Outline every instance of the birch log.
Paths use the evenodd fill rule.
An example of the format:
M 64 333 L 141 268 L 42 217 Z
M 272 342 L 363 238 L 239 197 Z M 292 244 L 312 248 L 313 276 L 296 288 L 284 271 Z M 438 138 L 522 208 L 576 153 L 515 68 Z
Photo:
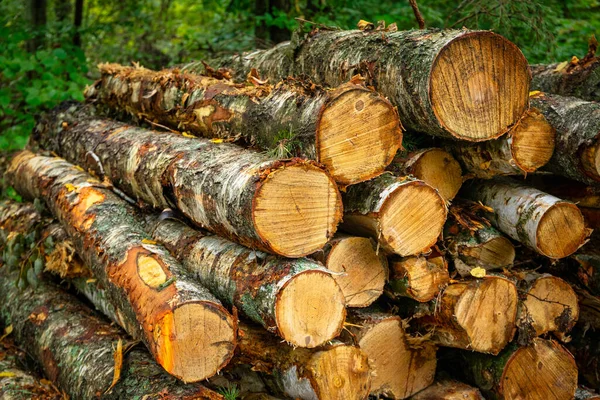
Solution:
M 401 301 L 401 297 L 406 297 L 411 298 L 419 302 L 427 302 L 433 300 L 444 287 L 449 283 L 450 279 L 448 272 L 448 266 L 444 257 L 440 254 L 433 253 L 432 255 L 413 256 L 400 259 L 390 259 L 390 279 L 386 289 L 387 295 L 396 300 Z
M 194 222 L 208 230 L 246 246 L 290 257 L 300 257 L 311 253 L 322 247 L 334 234 L 342 213 L 341 198 L 334 182 L 329 175 L 314 163 L 299 159 L 275 161 L 260 153 L 224 143 L 218 144 L 205 139 L 188 138 L 170 133 L 160 133 L 104 119 L 84 118 L 91 113 L 87 108 L 73 106 L 63 110 L 57 110 L 39 123 L 33 137 L 44 147 L 87 169 L 91 169 L 99 176 L 105 175 L 114 184 L 130 196 L 162 209 L 175 206 Z
M 154 239 L 160 242 L 204 285 L 223 302 L 232 306 L 269 331 L 277 334 L 292 345 L 311 348 L 321 345 L 339 335 L 345 319 L 345 301 L 343 293 L 329 271 L 313 261 L 305 258 L 287 259 L 252 250 L 214 235 L 206 235 L 174 219 L 164 219 L 155 216 L 151 218 L 152 234 Z
M 589 233 L 585 226 L 583 217 L 575 204 L 560 199 L 533 188 L 528 187 L 507 179 L 499 179 L 494 181 L 487 181 L 477 180 L 465 186 L 462 195 L 474 201 L 479 201 L 494 210 L 488 216 L 493 225 L 513 239 L 518 241 L 547 257 L 557 259 L 566 257 L 576 251 L 584 242 Z
M 272 79 L 278 79 L 291 75 L 307 75 L 317 83 L 333 86 L 344 83 L 357 73 L 367 78 L 368 82 L 397 106 L 403 125 L 409 129 L 438 136 L 474 141 L 488 140 L 502 135 L 516 122 L 527 108 L 530 78 L 527 61 L 515 45 L 502 37 L 487 31 L 447 30 L 418 30 L 393 32 L 352 30 L 344 31 L 314 30 L 305 40 L 293 43 L 282 43 L 269 50 L 262 50 L 214 61 L 213 66 L 230 67 L 244 80 L 251 68 L 256 68 L 261 74 Z M 184 71 L 200 71 L 204 68 L 199 62 L 182 67 Z
M 412 400 L 483 400 L 481 392 L 477 389 L 461 382 L 453 380 L 446 379 L 435 382 L 427 388 L 410 398 Z
M 334 89 L 325 89 L 310 82 L 290 79 L 271 85 L 248 86 L 205 76 L 190 74 L 174 69 L 157 72 L 138 67 L 126 67 L 115 64 L 100 64 L 102 79 L 86 94 L 115 108 L 126 111 L 141 118 L 157 122 L 202 137 L 244 142 L 282 157 L 306 157 L 322 163 L 338 183 L 348 185 L 369 179 L 381 173 L 392 160 L 402 141 L 400 123 L 395 109 L 384 97 L 361 85 L 346 83 Z
M 433 246 L 442 230 L 447 214 L 446 203 L 436 190 L 422 181 L 409 176 L 403 177 L 397 177 L 390 173 L 385 173 L 374 179 L 355 185 L 350 186 L 343 197 L 345 213 L 341 229 L 352 234 L 371 237 L 377 240 L 383 250 L 405 256 L 415 255 L 423 253 Z
M 14 157 L 7 173 L 7 179 L 21 195 L 27 198 L 42 198 L 52 212 L 64 226 L 82 259 L 105 288 L 109 300 L 116 309 L 116 322 L 135 338 L 143 340 L 154 357 L 165 370 L 186 382 L 197 381 L 212 376 L 231 359 L 236 342 L 234 319 L 204 287 L 194 282 L 175 259 L 163 247 L 144 243 L 152 240 L 142 227 L 143 221 L 136 217 L 133 209 L 98 181 L 60 158 L 38 156 L 24 150 Z

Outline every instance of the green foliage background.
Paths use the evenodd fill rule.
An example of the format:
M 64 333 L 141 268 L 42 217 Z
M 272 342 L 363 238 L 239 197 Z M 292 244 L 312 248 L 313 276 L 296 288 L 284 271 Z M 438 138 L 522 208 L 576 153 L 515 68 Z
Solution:
M 80 29 L 81 47 L 72 44 L 75 32 L 72 0 L 47 0 L 47 21 L 44 27 L 34 27 L 31 22 L 32 0 L 1 0 L 0 8 L 0 149 L 16 149 L 24 145 L 38 113 L 68 99 L 82 100 L 83 88 L 97 78 L 96 64 L 105 61 L 124 63 L 136 62 L 153 69 L 227 52 L 234 52 L 272 45 L 267 31 L 278 28 L 286 34 L 297 28 L 297 17 L 328 25 L 352 29 L 359 20 L 397 22 L 399 30 L 417 28 L 408 0 L 102 0 L 84 0 L 83 24 Z M 505 36 L 520 46 L 530 63 L 561 61 L 586 54 L 588 36 L 600 33 L 600 0 L 421 0 L 419 5 L 428 27 L 490 29 Z M 257 13 L 257 5 L 270 3 L 269 12 Z M 66 6 L 69 11 L 66 19 L 61 18 L 59 9 Z M 32 47 L 32 39 L 38 42 Z

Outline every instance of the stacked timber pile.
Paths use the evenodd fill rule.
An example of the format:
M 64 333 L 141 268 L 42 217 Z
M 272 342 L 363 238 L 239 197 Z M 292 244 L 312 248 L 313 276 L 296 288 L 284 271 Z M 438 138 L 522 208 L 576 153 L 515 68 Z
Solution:
M 591 233 L 600 223 L 600 95 L 572 86 L 588 78 L 597 87 L 594 53 L 563 67 L 534 67 L 534 85 L 548 92 L 530 91 L 531 70 L 517 46 L 492 32 L 420 30 L 403 32 L 361 21 L 359 31 L 316 29 L 303 38 L 265 50 L 157 71 L 114 64 L 100 64 L 101 79 L 86 91 L 86 103 L 66 103 L 39 118 L 27 149 L 0 160 L 4 188 L 12 187 L 24 202 L 0 201 L 0 322 L 7 337 L 31 355 L 39 378 L 12 354 L 0 357 L 0 387 L 15 397 L 26 391 L 82 398 L 225 398 L 364 399 L 370 396 L 400 399 L 594 399 L 600 386 L 600 238 Z M 590 72 L 550 84 L 553 74 L 585 70 Z

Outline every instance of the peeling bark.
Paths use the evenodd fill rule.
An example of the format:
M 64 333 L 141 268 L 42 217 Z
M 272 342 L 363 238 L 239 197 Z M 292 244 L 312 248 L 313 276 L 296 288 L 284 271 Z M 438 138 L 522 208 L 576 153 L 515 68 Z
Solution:
M 453 380 L 441 380 L 435 382 L 430 386 L 410 398 L 412 400 L 483 400 L 483 397 L 478 389 L 475 388 L 461 382 Z
M 244 142 L 282 158 L 303 157 L 323 163 L 338 183 L 345 185 L 367 180 L 381 173 L 392 160 L 402 141 L 399 119 L 393 106 L 383 97 L 361 85 L 346 83 L 334 89 L 325 89 L 310 83 L 291 79 L 272 85 L 248 86 L 205 76 L 189 74 L 175 69 L 156 72 L 138 67 L 125 67 L 115 64 L 101 64 L 102 80 L 88 91 L 88 97 L 96 98 L 114 108 L 126 111 L 142 119 L 147 119 L 202 137 Z
M 175 259 L 161 246 L 152 244 L 150 237 L 143 229 L 143 221 L 136 217 L 133 209 L 98 181 L 62 159 L 38 156 L 24 150 L 14 157 L 7 173 L 8 181 L 26 198 L 41 198 L 63 225 L 85 264 L 91 269 L 95 277 L 106 290 L 107 298 L 116 309 L 115 321 L 134 337 L 143 341 L 159 364 L 170 373 L 185 381 L 197 381 L 211 376 L 229 362 L 235 346 L 235 322 L 231 316 L 206 288 L 194 282 Z M 200 366 L 198 359 L 204 360 Z
M 531 84 L 532 89 L 564 96 L 571 96 L 590 101 L 600 101 L 600 57 L 593 57 L 583 64 L 571 65 L 567 62 L 545 65 L 539 64 L 531 66 L 533 78 Z
M 322 247 L 335 232 L 342 210 L 340 196 L 334 182 L 321 168 L 310 162 L 298 159 L 279 161 L 270 160 L 266 155 L 232 145 L 214 143 L 209 140 L 188 138 L 169 133 L 160 133 L 104 119 L 84 118 L 91 111 L 79 105 L 63 110 L 57 110 L 39 123 L 33 136 L 45 149 L 54 151 L 74 163 L 102 175 L 102 170 L 111 182 L 130 196 L 161 209 L 174 205 L 195 223 L 217 234 L 249 247 L 290 257 L 298 257 L 309 254 Z
M 364 75 L 367 81 L 397 106 L 403 125 L 409 129 L 442 137 L 478 141 L 500 136 L 516 121 L 526 109 L 530 77 L 526 60 L 516 46 L 507 40 L 490 32 L 461 30 L 420 30 L 389 32 L 352 30 L 348 31 L 315 30 L 304 41 L 282 43 L 269 50 L 259 50 L 226 59 L 214 60 L 213 65 L 221 67 L 230 67 L 237 72 L 237 79 L 244 79 L 252 67 L 271 79 L 279 79 L 292 75 L 307 75 L 317 83 L 335 86 L 347 81 L 356 74 Z M 183 71 L 203 72 L 204 67 L 200 62 L 183 66 Z

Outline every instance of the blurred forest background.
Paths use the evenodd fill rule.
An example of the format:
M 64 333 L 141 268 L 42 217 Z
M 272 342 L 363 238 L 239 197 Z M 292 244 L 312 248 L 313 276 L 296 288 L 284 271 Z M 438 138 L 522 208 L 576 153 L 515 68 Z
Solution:
M 22 148 L 34 124 L 36 114 L 68 99 L 82 100 L 84 87 L 98 77 L 96 64 L 107 61 L 129 64 L 134 61 L 148 68 L 156 69 L 225 52 L 239 52 L 257 47 L 263 48 L 288 39 L 298 25 L 296 17 L 328 25 L 349 29 L 354 28 L 359 20 L 396 22 L 400 30 L 417 28 L 417 23 L 407 0 L 0 0 L 0 149 Z M 586 54 L 588 38 L 594 33 L 600 33 L 600 0 L 420 0 L 419 5 L 428 27 L 490 29 L 505 36 L 520 46 L 530 63 L 568 60 L 574 55 L 581 57 Z

